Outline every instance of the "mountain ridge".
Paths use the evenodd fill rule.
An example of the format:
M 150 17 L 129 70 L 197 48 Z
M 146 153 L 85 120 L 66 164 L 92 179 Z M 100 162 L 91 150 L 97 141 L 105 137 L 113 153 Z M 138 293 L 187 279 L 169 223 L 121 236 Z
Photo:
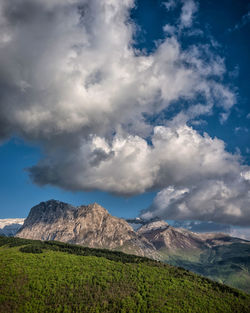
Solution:
M 52 199 L 32 207 L 22 226 L 15 236 L 29 239 L 46 240 L 54 240 L 85 245 L 92 247 L 113 249 L 122 247 L 124 243 L 142 240 L 147 246 L 157 250 L 164 248 L 171 250 L 197 248 L 201 248 L 202 246 L 211 247 L 238 242 L 244 243 L 249 241 L 243 239 L 231 237 L 230 235 L 222 233 L 198 233 L 182 228 L 176 228 L 170 225 L 163 220 L 155 219 L 147 221 L 143 221 L 142 226 L 135 231 L 129 223 L 124 219 L 113 216 L 104 208 L 96 202 L 87 205 L 73 206 L 67 203 Z M 140 223 L 141 219 L 135 219 Z

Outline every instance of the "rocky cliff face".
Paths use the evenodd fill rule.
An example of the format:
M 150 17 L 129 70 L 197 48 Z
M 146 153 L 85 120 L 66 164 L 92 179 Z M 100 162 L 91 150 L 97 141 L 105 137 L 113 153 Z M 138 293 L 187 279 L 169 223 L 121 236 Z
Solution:
M 41 240 L 55 240 L 87 246 L 89 247 L 113 249 L 144 256 L 150 255 L 154 258 L 159 258 L 155 248 L 144 236 L 137 234 L 125 220 L 111 216 L 108 211 L 96 203 L 85 206 L 74 207 L 68 204 L 54 200 L 41 203 L 32 208 L 22 227 L 17 234 L 18 237 Z

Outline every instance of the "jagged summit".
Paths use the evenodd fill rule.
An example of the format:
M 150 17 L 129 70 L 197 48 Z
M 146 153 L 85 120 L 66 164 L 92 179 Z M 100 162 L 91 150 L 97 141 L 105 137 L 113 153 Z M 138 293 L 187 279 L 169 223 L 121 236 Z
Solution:
M 52 223 L 59 220 L 63 218 L 69 217 L 71 218 L 77 214 L 77 212 L 85 213 L 86 214 L 91 212 L 95 212 L 98 214 L 109 214 L 108 211 L 97 203 L 96 202 L 88 205 L 83 205 L 76 207 L 64 202 L 57 200 L 52 199 L 47 201 L 39 203 L 39 204 L 31 208 L 30 212 L 22 228 L 26 227 L 26 226 L 37 222 Z
M 23 225 L 19 232 L 23 230 L 25 228 L 31 225 L 38 223 L 52 223 L 57 220 L 63 215 L 67 212 L 72 211 L 72 212 L 76 209 L 75 207 L 71 205 L 57 200 L 52 199 L 45 202 L 42 202 L 35 206 L 31 208 L 30 212 Z
M 64 209 L 62 210 L 71 209 L 75 209 L 75 207 L 69 204 L 58 200 L 50 199 L 50 200 L 43 202 L 42 202 L 35 206 L 31 208 L 30 213 L 32 212 L 39 211 L 55 211 L 59 209 Z
M 96 212 L 109 214 L 107 210 L 97 203 L 95 201 L 94 203 L 87 205 L 82 205 L 77 207 L 77 209 L 81 209 L 86 211 L 87 212 L 95 211 Z
M 69 204 L 59 200 L 51 199 L 49 200 L 40 202 L 37 206 L 34 207 L 40 206 L 51 207 L 58 205 L 62 206 L 63 205 L 70 206 Z

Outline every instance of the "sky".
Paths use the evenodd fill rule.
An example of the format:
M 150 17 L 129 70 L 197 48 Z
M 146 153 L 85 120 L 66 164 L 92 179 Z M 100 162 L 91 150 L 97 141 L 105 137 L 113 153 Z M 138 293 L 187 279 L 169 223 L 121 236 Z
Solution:
M 249 61 L 250 1 L 238 1 L 182 0 L 170 1 L 130 0 L 0 0 L 0 218 L 26 217 L 31 207 L 42 201 L 56 199 L 76 205 L 98 202 L 116 216 L 125 217 L 161 218 L 169 220 L 196 220 L 250 227 L 250 114 Z

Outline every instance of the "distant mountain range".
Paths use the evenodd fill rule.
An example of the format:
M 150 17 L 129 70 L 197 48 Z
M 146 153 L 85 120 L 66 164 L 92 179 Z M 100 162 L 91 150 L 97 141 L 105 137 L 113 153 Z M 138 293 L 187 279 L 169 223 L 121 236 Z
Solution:
M 190 220 L 178 221 L 174 220 L 176 221 L 169 221 L 169 222 L 173 227 L 178 228 L 184 228 L 189 230 L 193 232 L 200 233 L 208 232 L 210 233 L 215 232 L 213 233 L 218 233 L 218 232 L 227 234 L 231 236 L 239 238 L 249 240 L 250 242 L 250 227 L 234 226 L 232 225 L 215 223 L 211 221 L 204 221 Z M 160 219 L 157 217 L 149 221 L 150 220 L 145 220 L 141 218 L 137 217 L 138 218 L 134 218 L 126 219 L 129 224 L 136 230 L 143 225 L 153 221 L 156 221 Z
M 41 240 L 53 240 L 76 244 L 94 248 L 104 248 L 147 257 L 175 265 L 180 266 L 198 273 L 244 290 L 250 292 L 250 242 L 246 240 L 232 237 L 226 234 L 220 233 L 196 233 L 183 228 L 176 228 L 163 221 L 155 219 L 150 221 L 143 221 L 138 218 L 135 220 L 126 220 L 110 215 L 107 210 L 96 203 L 77 207 L 55 200 L 51 200 L 39 204 L 31 209 L 29 214 L 24 223 L 18 231 L 16 236 L 22 238 Z M 131 225 L 137 225 L 138 229 L 134 230 Z
M 25 218 L 13 218 L 11 219 L 0 219 L 0 235 L 11 236 L 15 236 L 15 235 L 22 225 L 23 225 Z

